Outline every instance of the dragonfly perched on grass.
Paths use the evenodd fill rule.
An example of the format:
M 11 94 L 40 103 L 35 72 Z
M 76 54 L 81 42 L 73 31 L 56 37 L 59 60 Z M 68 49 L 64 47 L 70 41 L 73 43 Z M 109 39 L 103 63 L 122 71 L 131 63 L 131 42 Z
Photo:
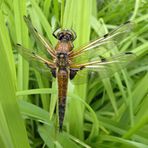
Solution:
M 114 44 L 117 39 L 118 42 L 118 37 L 122 36 L 128 32 L 131 25 L 131 22 L 127 22 L 116 29 L 107 34 L 102 37 L 88 43 L 78 49 L 74 49 L 73 41 L 76 39 L 76 35 L 73 30 L 63 29 L 59 29 L 52 33 L 57 40 L 58 41 L 54 49 L 49 42 L 34 28 L 31 22 L 29 17 L 24 16 L 24 19 L 28 27 L 31 34 L 33 35 L 37 42 L 39 42 L 43 45 L 45 54 L 41 54 L 35 50 L 31 50 L 25 48 L 19 44 L 16 45 L 18 52 L 27 60 L 33 65 L 36 65 L 36 68 L 40 71 L 45 72 L 52 75 L 53 77 L 57 78 L 58 88 L 58 102 L 59 124 L 59 128 L 61 132 L 62 130 L 63 123 L 65 111 L 65 107 L 67 95 L 67 91 L 68 83 L 69 79 L 74 80 L 80 76 L 81 72 L 86 71 L 90 73 L 94 71 L 97 72 L 102 72 L 100 71 L 106 72 L 102 75 L 110 75 L 115 72 L 116 72 L 124 67 L 133 59 L 134 55 L 132 52 L 126 52 L 114 55 L 105 47 L 112 43 Z M 107 55 L 105 57 L 101 55 Z

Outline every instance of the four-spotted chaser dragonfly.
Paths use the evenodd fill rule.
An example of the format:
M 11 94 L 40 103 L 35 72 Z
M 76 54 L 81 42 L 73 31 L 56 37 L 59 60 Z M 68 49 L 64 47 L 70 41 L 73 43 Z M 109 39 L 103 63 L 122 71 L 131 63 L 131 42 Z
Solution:
M 30 50 L 23 47 L 19 44 L 16 45 L 18 52 L 27 60 L 33 65 L 36 65 L 37 70 L 45 71 L 50 74 L 51 73 L 53 77 L 57 78 L 58 88 L 58 96 L 59 126 L 60 132 L 62 129 L 65 111 L 65 107 L 67 94 L 68 81 L 76 79 L 79 75 L 78 73 L 85 71 L 90 72 L 95 71 L 105 71 L 105 73 L 109 73 L 109 75 L 122 68 L 128 64 L 133 58 L 133 52 L 125 52 L 120 54 L 114 55 L 106 48 L 109 44 L 107 43 L 112 43 L 114 44 L 117 39 L 128 31 L 132 23 L 128 22 L 120 26 L 116 29 L 107 34 L 102 37 L 88 43 L 78 49 L 74 49 L 73 41 L 76 39 L 76 35 L 73 30 L 64 29 L 60 29 L 56 30 L 53 34 L 58 41 L 54 49 L 49 42 L 39 33 L 37 31 L 33 26 L 29 18 L 24 15 L 24 19 L 28 27 L 30 32 L 34 37 L 36 41 L 41 43 L 45 50 L 43 51 L 47 54 L 41 54 L 35 50 Z M 101 54 L 108 55 L 108 58 L 103 57 Z

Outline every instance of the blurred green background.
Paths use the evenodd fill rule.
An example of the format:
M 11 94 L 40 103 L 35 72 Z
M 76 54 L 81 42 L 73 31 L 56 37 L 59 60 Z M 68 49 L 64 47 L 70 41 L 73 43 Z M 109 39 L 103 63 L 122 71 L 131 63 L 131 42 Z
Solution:
M 22 148 L 33 147 L 31 148 L 61 147 L 66 148 L 71 147 L 78 148 L 76 147 L 111 148 L 121 147 L 132 148 L 148 148 L 148 72 L 147 74 L 148 66 L 148 1 L 146 0 L 57 0 L 0 0 L 0 118 L 0 148 Z M 123 69 L 120 73 L 116 73 L 113 77 L 104 79 L 100 82 L 100 78 L 96 78 L 94 83 L 85 83 L 81 85 L 69 84 L 67 106 L 64 124 L 64 132 L 60 133 L 57 132 L 57 116 L 55 112 L 57 97 L 57 88 L 55 80 L 51 81 L 31 67 L 17 52 L 14 45 L 19 43 L 28 48 L 38 48 L 33 38 L 29 36 L 27 27 L 23 19 L 23 15 L 29 15 L 35 28 L 41 33 L 55 46 L 56 42 L 51 32 L 60 27 L 76 30 L 77 38 L 74 44 L 77 47 L 108 32 L 123 23 L 129 20 L 133 22 L 134 27 L 130 34 L 126 36 L 125 41 L 117 50 L 122 52 L 127 51 L 131 51 L 136 54 L 136 59 L 130 65 L 128 69 Z

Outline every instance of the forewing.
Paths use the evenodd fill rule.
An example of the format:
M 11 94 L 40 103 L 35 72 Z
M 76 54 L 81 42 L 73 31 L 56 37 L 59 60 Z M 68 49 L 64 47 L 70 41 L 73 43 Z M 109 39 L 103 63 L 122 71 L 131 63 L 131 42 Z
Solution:
M 126 22 L 126 23 L 120 26 L 116 29 L 105 35 L 101 38 L 95 40 L 85 45 L 80 48 L 77 49 L 70 54 L 71 58 L 74 63 L 77 62 L 84 61 L 82 62 L 89 61 L 91 59 L 103 54 L 109 51 L 110 53 L 110 49 L 114 48 L 113 45 L 119 45 L 124 37 L 125 36 L 130 33 L 131 30 L 133 25 L 131 22 Z
M 44 38 L 33 26 L 30 19 L 29 18 L 29 17 L 24 16 L 24 19 L 28 27 L 29 31 L 33 36 L 38 44 L 41 46 L 41 50 L 43 46 L 44 50 L 42 50 L 46 53 L 47 52 L 53 57 L 55 57 L 55 53 L 54 50 L 51 45 L 47 40 L 47 39 Z

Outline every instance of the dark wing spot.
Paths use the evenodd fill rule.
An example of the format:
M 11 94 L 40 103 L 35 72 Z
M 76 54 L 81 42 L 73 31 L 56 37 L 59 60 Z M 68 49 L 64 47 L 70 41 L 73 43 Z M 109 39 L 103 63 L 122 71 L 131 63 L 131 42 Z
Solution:
M 51 68 L 46 62 L 44 63 L 49 69 L 50 67 L 51 72 L 53 77 L 56 78 L 56 68 Z
M 104 35 L 104 38 L 106 38 L 109 34 L 108 33 Z
M 81 69 L 79 70 L 83 70 L 85 67 L 85 66 L 83 66 L 79 68 Z
M 107 60 L 107 59 L 100 55 L 99 55 L 101 62 L 106 62 Z
M 35 52 L 32 51 L 31 53 L 35 56 L 36 55 Z
M 34 30 L 36 32 L 38 32 L 35 27 Z
M 53 69 L 53 68 L 51 70 L 52 75 L 53 77 L 56 78 L 56 69 Z M 48 64 L 47 64 L 48 65 Z M 48 67 L 49 67 L 49 66 Z
M 75 68 L 70 69 L 70 80 L 71 80 L 76 76 L 77 72 L 85 68 L 85 66 L 81 66 L 83 67 L 77 68 L 73 69 Z
M 127 21 L 123 24 L 127 24 L 131 22 L 130 21 Z
M 133 53 L 129 51 L 130 52 L 125 52 L 125 54 L 133 54 Z
M 79 70 L 70 69 L 70 80 L 72 80 L 76 75 L 78 71 Z
M 15 45 L 20 46 L 22 45 L 18 43 Z

